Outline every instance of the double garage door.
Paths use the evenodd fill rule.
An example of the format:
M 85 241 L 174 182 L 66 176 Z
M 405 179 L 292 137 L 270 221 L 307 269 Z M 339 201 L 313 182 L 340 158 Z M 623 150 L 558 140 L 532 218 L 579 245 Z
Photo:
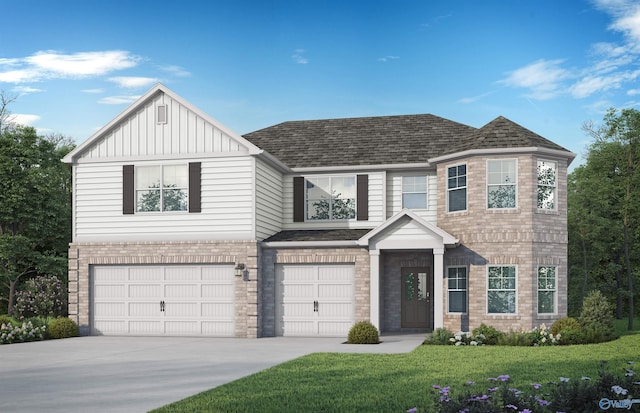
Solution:
M 233 336 L 235 332 L 235 309 L 234 302 L 235 288 L 234 265 L 228 265 L 114 266 L 100 265 L 92 267 L 92 333 L 107 335 L 170 335 L 193 336 Z
M 276 268 L 276 335 L 283 336 L 339 336 L 346 337 L 354 321 L 355 316 L 354 307 L 354 265 L 313 265 L 279 264 Z

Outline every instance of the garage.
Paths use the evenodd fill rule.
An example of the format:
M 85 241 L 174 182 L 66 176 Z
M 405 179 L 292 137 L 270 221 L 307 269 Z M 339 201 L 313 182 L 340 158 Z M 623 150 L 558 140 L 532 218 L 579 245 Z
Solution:
M 283 336 L 347 336 L 349 330 L 354 322 L 354 265 L 337 265 L 277 264 L 276 269 L 276 335 Z
M 130 265 L 94 265 L 91 272 L 92 321 L 91 326 L 92 335 L 114 335 L 235 336 L 235 313 L 234 309 L 235 281 L 233 265 Z

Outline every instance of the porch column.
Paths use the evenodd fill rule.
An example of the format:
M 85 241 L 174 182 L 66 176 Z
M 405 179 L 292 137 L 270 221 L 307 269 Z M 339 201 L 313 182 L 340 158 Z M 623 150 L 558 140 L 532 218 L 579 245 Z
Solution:
M 378 330 L 380 333 L 380 311 L 379 307 L 380 295 L 379 289 L 380 281 L 380 250 L 369 250 L 370 256 L 370 321 Z
M 434 329 L 443 327 L 444 321 L 444 307 L 443 303 L 444 293 L 443 283 L 444 275 L 444 248 L 433 248 L 434 262 L 434 298 L 433 296 L 434 304 Z

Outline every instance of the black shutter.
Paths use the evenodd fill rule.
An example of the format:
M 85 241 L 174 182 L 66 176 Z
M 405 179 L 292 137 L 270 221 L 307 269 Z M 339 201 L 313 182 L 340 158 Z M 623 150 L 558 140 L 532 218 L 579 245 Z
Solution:
M 293 177 L 293 222 L 304 222 L 305 214 L 304 199 L 305 201 L 305 181 L 304 177 Z
M 368 175 L 357 175 L 357 221 L 364 221 L 368 220 Z
M 189 164 L 189 212 L 192 213 L 201 212 L 201 162 L 193 162 Z
M 134 214 L 135 210 L 135 190 L 134 169 L 134 165 L 123 165 L 123 214 Z

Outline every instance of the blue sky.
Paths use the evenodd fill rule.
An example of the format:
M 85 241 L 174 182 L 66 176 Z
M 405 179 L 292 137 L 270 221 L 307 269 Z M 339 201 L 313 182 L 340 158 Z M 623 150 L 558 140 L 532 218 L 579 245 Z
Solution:
M 3 17 L 0 27 L 0 90 L 17 98 L 9 108 L 18 122 L 36 127 L 41 134 L 58 133 L 83 142 L 159 81 L 223 124 L 241 134 L 289 120 L 430 113 L 479 128 L 501 115 L 582 155 L 590 138 L 580 129 L 584 121 L 600 122 L 607 108 L 640 107 L 640 1 L 598 0 L 374 1 L 161 1 L 70 1 L 0 0 Z

